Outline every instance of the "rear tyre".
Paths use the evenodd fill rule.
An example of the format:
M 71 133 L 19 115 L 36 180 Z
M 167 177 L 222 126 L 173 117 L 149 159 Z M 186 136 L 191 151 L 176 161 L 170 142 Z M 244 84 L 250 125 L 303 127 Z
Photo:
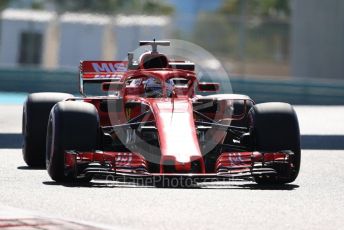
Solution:
M 260 177 L 255 178 L 255 181 L 259 184 L 281 184 L 293 182 L 297 177 L 299 172 L 301 159 L 300 138 L 299 126 L 297 116 L 292 106 L 286 103 L 272 102 L 268 103 L 265 103 L 254 105 L 250 111 L 249 115 L 251 122 L 251 134 L 255 145 L 254 150 L 262 152 L 275 152 L 285 150 L 291 150 L 294 154 L 292 159 L 294 168 L 291 170 L 281 167 L 276 168 L 277 176 L 268 178 L 264 177 L 260 178 Z
M 73 95 L 64 93 L 31 93 L 27 98 L 25 102 L 23 107 L 22 126 L 22 132 L 24 141 L 22 151 L 24 160 L 28 166 L 33 167 L 45 167 L 45 155 L 46 135 L 47 125 L 49 114 L 51 109 L 57 102 L 73 97 Z
M 100 126 L 99 125 L 99 117 L 96 108 L 91 104 L 83 102 L 67 101 L 56 103 L 51 112 L 48 123 L 46 153 L 46 165 L 48 173 L 52 179 L 58 182 L 67 182 L 76 181 L 74 172 L 68 173 L 65 172 L 65 164 L 64 154 L 66 150 L 89 151 L 93 151 L 97 149 Z M 83 182 L 92 180 L 90 178 L 85 178 Z

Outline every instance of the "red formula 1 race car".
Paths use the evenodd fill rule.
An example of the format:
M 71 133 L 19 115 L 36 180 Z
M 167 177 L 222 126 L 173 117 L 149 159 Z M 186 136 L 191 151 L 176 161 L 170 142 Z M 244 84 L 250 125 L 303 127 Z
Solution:
M 142 41 L 140 45 L 151 45 L 153 50 L 144 53 L 135 62 L 132 54 L 128 54 L 128 61 L 82 61 L 80 67 L 80 90 L 82 97 L 75 97 L 69 94 L 57 93 L 34 93 L 29 95 L 24 105 L 23 118 L 23 132 L 24 138 L 23 153 L 24 159 L 29 166 L 45 166 L 52 179 L 59 182 L 88 181 L 94 178 L 103 178 L 115 180 L 146 180 L 156 182 L 177 177 L 179 181 L 188 180 L 193 183 L 217 180 L 253 180 L 260 184 L 277 184 L 293 182 L 298 175 L 300 167 L 300 137 L 297 117 L 293 108 L 289 104 L 276 102 L 257 104 L 247 96 L 234 94 L 216 94 L 222 85 L 214 82 L 200 82 L 196 76 L 194 63 L 186 61 L 170 61 L 167 56 L 157 51 L 157 45 L 169 45 L 168 41 Z M 94 83 L 101 84 L 102 91 L 107 95 L 99 96 L 86 96 L 84 86 Z M 202 97 L 199 92 L 207 92 Z

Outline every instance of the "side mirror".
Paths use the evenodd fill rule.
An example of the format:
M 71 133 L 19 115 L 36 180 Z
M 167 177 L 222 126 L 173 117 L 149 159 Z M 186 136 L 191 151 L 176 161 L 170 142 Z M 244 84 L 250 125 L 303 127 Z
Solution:
M 123 82 L 106 82 L 102 83 L 101 87 L 103 92 L 112 91 L 121 91 L 123 88 Z
M 219 91 L 220 85 L 219 87 L 219 83 L 205 82 L 199 82 L 198 85 L 198 91 L 203 92 L 212 92 Z

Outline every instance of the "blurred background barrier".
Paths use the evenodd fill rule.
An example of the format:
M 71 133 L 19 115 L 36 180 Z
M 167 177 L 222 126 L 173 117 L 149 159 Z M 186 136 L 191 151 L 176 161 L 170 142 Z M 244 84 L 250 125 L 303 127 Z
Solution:
M 288 79 L 282 80 L 260 79 L 258 80 L 254 78 L 235 76 L 230 79 L 234 93 L 244 94 L 248 95 L 258 103 L 270 101 L 279 101 L 288 102 L 292 104 L 329 105 L 344 104 L 344 84 L 337 81 L 328 82 L 311 82 L 307 79 Z M 53 71 L 25 68 L 8 68 L 6 69 L 0 69 L 0 91 L 15 92 L 24 92 L 28 93 L 46 91 L 66 92 L 78 95 L 78 72 L 74 71 Z
M 231 79 L 232 87 L 235 93 L 247 94 L 258 103 L 263 102 L 276 101 L 287 102 L 292 104 L 313 105 L 335 105 L 344 104 L 344 83 L 332 82 L 318 82 L 310 81 L 306 79 L 272 80 L 263 80 L 236 78 Z
M 0 69 L 0 91 L 21 92 L 26 92 L 30 93 L 35 92 L 45 92 L 49 91 L 56 92 L 69 92 L 74 94 L 78 94 L 78 73 L 69 71 L 56 71 L 42 70 L 35 68 L 32 69 L 28 68 L 9 68 L 5 69 Z

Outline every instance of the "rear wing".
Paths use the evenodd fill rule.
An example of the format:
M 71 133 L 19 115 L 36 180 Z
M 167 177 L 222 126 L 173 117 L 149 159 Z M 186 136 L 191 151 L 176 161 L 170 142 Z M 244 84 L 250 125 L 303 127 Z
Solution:
M 120 81 L 123 77 L 124 74 L 127 70 L 128 62 L 126 61 L 80 61 L 79 84 L 79 89 L 81 94 L 84 95 L 84 83 L 98 83 L 116 81 Z

